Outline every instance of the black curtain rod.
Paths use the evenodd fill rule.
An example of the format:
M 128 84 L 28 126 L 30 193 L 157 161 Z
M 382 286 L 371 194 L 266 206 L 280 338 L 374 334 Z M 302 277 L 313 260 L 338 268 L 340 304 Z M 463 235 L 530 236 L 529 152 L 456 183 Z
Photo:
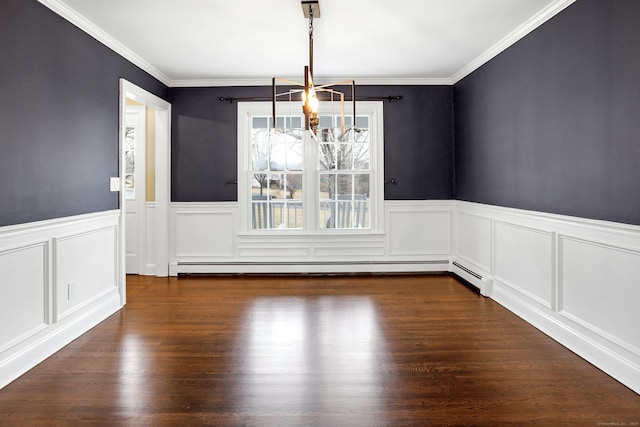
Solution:
M 221 97 L 218 99 L 222 102 L 227 101 L 231 103 L 235 102 L 248 101 L 272 101 L 271 97 Z M 379 100 L 391 102 L 391 101 L 400 100 L 403 98 L 400 94 L 396 96 L 391 96 L 381 97 L 369 96 L 357 97 L 355 101 L 379 101 Z M 331 101 L 328 99 L 320 99 L 321 102 L 326 102 Z M 345 102 L 350 99 L 345 98 Z M 286 101 L 277 101 L 280 102 L 288 102 Z

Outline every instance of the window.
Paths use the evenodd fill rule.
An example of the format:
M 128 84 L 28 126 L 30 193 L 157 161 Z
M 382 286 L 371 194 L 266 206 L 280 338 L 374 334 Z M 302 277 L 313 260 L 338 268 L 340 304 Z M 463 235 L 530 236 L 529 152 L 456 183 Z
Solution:
M 125 168 L 125 199 L 135 199 L 135 173 L 136 141 L 136 128 L 132 126 L 127 126 L 125 129 L 124 146 Z
M 346 117 L 344 133 L 339 115 L 332 111 L 320 111 L 320 122 L 316 138 L 304 129 L 300 103 L 293 103 L 286 109 L 290 114 L 277 115 L 277 128 L 273 129 L 270 103 L 238 103 L 238 198 L 243 220 L 243 229 L 248 232 L 355 233 L 378 232 L 382 215 L 382 104 L 378 102 L 359 102 L 355 127 L 351 127 L 352 117 Z

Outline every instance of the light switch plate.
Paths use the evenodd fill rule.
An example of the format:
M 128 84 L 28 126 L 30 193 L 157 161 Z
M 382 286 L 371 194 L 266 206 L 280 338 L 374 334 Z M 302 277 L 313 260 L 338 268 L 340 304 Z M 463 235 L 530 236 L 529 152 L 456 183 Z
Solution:
M 110 177 L 110 190 L 111 192 L 115 192 L 119 191 L 120 187 L 120 181 L 119 177 Z

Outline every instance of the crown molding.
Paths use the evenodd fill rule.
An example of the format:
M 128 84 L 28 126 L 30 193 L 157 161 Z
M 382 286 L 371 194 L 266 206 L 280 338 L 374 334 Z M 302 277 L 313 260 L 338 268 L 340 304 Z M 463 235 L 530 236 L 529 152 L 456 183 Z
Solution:
M 553 17 L 577 0 L 556 0 L 506 36 L 482 54 L 453 75 L 450 79 L 453 85 L 492 59 L 512 45 Z
M 166 85 L 170 87 L 171 79 L 147 61 L 141 57 L 85 18 L 63 3 L 58 0 L 37 0 L 42 4 L 57 14 L 82 30 L 100 42 L 154 77 Z
M 338 82 L 354 80 L 358 86 L 368 85 L 453 85 L 451 78 L 352 78 L 337 78 L 327 79 L 319 78 L 314 81 L 315 85 L 330 84 L 334 82 Z M 249 79 L 204 79 L 182 80 L 172 80 L 169 85 L 171 87 L 217 87 L 240 86 L 272 86 L 272 78 L 251 78 Z M 297 77 L 285 77 L 285 79 L 293 81 L 300 81 L 300 76 Z
M 37 0 L 42 4 L 140 68 L 159 80 L 168 87 L 215 87 L 238 86 L 271 86 L 271 78 L 223 79 L 172 79 L 154 66 L 59 0 Z M 577 0 L 556 0 L 549 5 L 450 77 L 436 78 L 370 78 L 372 77 L 336 79 L 318 79 L 317 84 L 326 84 L 334 81 L 355 80 L 358 85 L 453 85 L 486 63 L 570 5 Z M 297 81 L 296 77 L 290 80 Z

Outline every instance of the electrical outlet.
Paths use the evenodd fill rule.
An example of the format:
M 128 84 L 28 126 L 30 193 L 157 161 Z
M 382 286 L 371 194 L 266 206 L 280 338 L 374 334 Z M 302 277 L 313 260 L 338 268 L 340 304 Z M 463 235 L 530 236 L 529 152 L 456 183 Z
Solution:
M 120 189 L 120 181 L 119 177 L 110 177 L 110 191 L 113 192 L 118 192 Z
M 76 290 L 76 285 L 75 281 L 72 281 L 67 284 L 68 298 L 69 301 L 73 300 L 75 298 Z

